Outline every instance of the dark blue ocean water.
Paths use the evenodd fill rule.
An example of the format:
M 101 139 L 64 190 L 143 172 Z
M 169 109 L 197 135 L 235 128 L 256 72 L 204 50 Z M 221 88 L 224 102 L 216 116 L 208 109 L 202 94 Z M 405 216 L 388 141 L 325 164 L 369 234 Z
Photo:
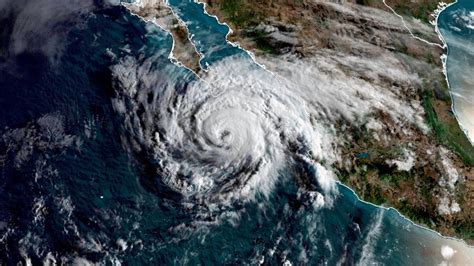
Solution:
M 42 49 L 28 49 L 18 53 L 12 50 L 11 42 L 15 32 L 14 26 L 2 31 L 0 61 L 0 167 L 0 264 L 15 264 L 20 261 L 38 264 L 49 262 L 82 264 L 87 263 L 145 265 L 168 264 L 256 264 L 263 261 L 269 264 L 298 263 L 323 264 L 365 264 L 372 262 L 390 265 L 429 265 L 444 262 L 441 252 L 443 246 L 450 246 L 463 258 L 472 258 L 472 252 L 460 242 L 443 238 L 431 231 L 415 226 L 392 209 L 383 209 L 360 201 L 351 190 L 342 185 L 332 207 L 314 210 L 299 196 L 299 184 L 290 178 L 282 178 L 267 200 L 239 204 L 237 218 L 221 219 L 219 223 L 213 223 L 215 217 L 200 217 L 197 211 L 182 205 L 180 196 L 164 187 L 145 154 L 130 151 L 128 144 L 132 134 L 124 125 L 123 117 L 112 104 L 117 95 L 111 68 L 126 56 L 137 58 L 154 58 L 153 67 L 165 78 L 173 77 L 180 80 L 176 90 L 185 93 L 186 84 L 196 78 L 193 73 L 172 63 L 168 58 L 172 43 L 171 37 L 154 25 L 143 22 L 122 7 L 98 5 L 79 16 L 79 22 L 71 23 L 65 22 L 56 47 L 61 47 L 53 57 Z M 205 14 L 202 6 L 192 1 L 169 0 L 170 4 L 188 26 L 198 50 L 203 53 L 202 66 L 211 65 L 228 56 L 239 56 L 252 60 L 246 52 L 226 42 L 228 28 Z M 1 17 L 3 25 L 13 25 L 19 14 L 12 12 Z

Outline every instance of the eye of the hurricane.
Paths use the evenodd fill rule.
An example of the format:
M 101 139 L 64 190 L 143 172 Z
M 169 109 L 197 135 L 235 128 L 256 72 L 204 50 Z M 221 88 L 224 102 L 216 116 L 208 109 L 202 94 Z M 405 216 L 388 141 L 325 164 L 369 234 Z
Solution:
M 168 178 L 168 184 L 182 192 L 189 197 L 207 201 L 218 202 L 230 200 L 228 197 L 240 197 L 243 193 L 252 194 L 255 184 L 251 183 L 268 178 L 270 165 L 276 161 L 278 145 L 269 142 L 279 142 L 278 135 L 274 124 L 260 108 L 264 100 L 256 98 L 250 98 L 238 93 L 220 94 L 219 97 L 204 97 L 202 104 L 186 105 L 181 105 L 182 109 L 177 111 L 177 119 L 181 122 L 173 125 L 180 125 L 178 131 L 182 131 L 183 135 L 172 136 L 169 148 L 177 149 L 182 156 L 170 158 L 164 164 L 176 166 L 171 168 L 165 173 L 175 177 Z M 170 169 L 177 169 L 185 175 L 175 175 Z M 206 89 L 199 87 L 194 91 L 201 93 Z M 165 131 L 172 132 L 177 132 L 169 127 Z M 196 96 L 191 91 L 189 95 Z
M 227 150 L 231 149 L 236 148 L 234 141 L 238 141 L 238 134 L 242 132 L 235 132 L 235 130 L 239 130 L 234 126 L 236 125 L 229 124 L 233 121 L 221 121 L 209 126 L 211 128 L 205 128 L 205 136 L 209 143 L 211 145 Z M 203 126 L 208 127 L 207 123 Z M 234 139 L 234 135 L 236 139 Z
M 231 144 L 233 139 L 233 135 L 232 134 L 229 130 L 225 129 L 226 130 L 223 130 L 219 133 L 217 133 L 219 136 L 218 142 L 215 143 L 215 145 L 221 148 L 228 150 L 232 147 Z
M 185 202 L 205 207 L 210 203 L 231 206 L 236 202 L 259 200 L 262 196 L 268 198 L 282 176 L 287 177 L 295 161 L 311 164 L 322 155 L 321 136 L 325 134 L 321 127 L 312 123 L 303 99 L 293 93 L 287 83 L 244 59 L 233 58 L 215 65 L 201 78 L 191 81 L 184 92 L 177 92 L 173 82 L 165 86 L 144 86 L 150 82 L 144 82 L 141 91 L 146 92 L 152 91 L 157 94 L 154 103 L 143 103 L 147 99 L 139 96 L 130 100 L 136 104 L 131 106 L 132 110 L 126 120 L 130 130 L 137 137 L 130 143 L 140 151 L 145 150 L 156 169 L 157 189 L 170 189 L 182 195 Z M 122 97 L 129 97 L 131 91 L 124 87 Z M 119 108 L 128 108 L 128 104 L 122 104 Z M 135 106 L 146 106 L 143 110 Z M 155 77 L 153 72 L 147 78 Z M 293 143 L 299 148 L 291 148 Z
M 225 130 L 221 132 L 220 136 L 221 140 L 225 143 L 227 143 L 231 142 L 232 138 L 232 135 L 230 131 L 226 130 Z
M 223 160 L 229 163 L 236 163 L 235 160 L 240 160 L 248 154 L 257 157 L 262 155 L 263 146 L 265 131 L 262 127 L 263 126 L 256 115 L 248 111 L 236 108 L 217 110 L 208 114 L 202 124 L 198 122 L 197 129 L 197 134 L 201 133 L 208 146 L 203 148 L 207 151 L 211 151 L 219 153 L 220 158 L 216 158 L 218 161 Z

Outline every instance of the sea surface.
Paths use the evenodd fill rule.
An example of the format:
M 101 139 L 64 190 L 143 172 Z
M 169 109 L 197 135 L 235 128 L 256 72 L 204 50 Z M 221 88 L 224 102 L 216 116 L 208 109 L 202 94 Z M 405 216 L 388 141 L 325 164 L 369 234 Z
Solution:
M 458 0 L 456 3 L 451 5 L 441 12 L 438 19 L 438 27 L 448 47 L 447 59 L 446 64 L 448 81 L 450 86 L 454 110 L 461 126 L 472 143 L 474 143 L 474 79 L 473 75 L 474 63 L 474 1 L 466 0 Z
M 317 171 L 311 164 L 301 161 L 297 168 L 282 168 L 268 195 L 257 194 L 250 200 L 240 200 L 232 190 L 242 182 L 240 174 L 250 172 L 243 168 L 231 176 L 214 172 L 225 185 L 216 192 L 204 190 L 180 190 L 181 183 L 172 183 L 166 175 L 160 155 L 188 163 L 192 169 L 206 168 L 203 162 L 222 162 L 214 156 L 194 160 L 178 149 L 166 154 L 147 144 L 154 142 L 146 138 L 147 124 L 165 123 L 159 115 L 144 122 L 132 114 L 146 114 L 153 108 L 160 109 L 152 104 L 165 91 L 178 99 L 191 93 L 190 85 L 202 83 L 192 72 L 168 59 L 172 46 L 171 36 L 155 25 L 143 21 L 121 6 L 92 3 L 79 10 L 45 5 L 49 2 L 42 0 L 41 16 L 30 15 L 24 20 L 25 9 L 2 7 L 9 11 L 1 14 L 1 25 L 10 25 L 1 32 L 0 76 L 0 264 L 30 263 L 34 265 L 51 263 L 84 265 L 88 263 L 140 265 L 175 264 L 279 264 L 288 263 L 333 264 L 435 265 L 445 263 L 468 266 L 474 259 L 474 250 L 461 241 L 443 237 L 437 233 L 418 226 L 401 216 L 396 210 L 379 207 L 363 202 L 346 186 L 336 183 L 330 195 L 325 193 L 320 182 L 304 179 L 305 186 L 315 189 L 307 192 L 301 183 L 301 177 Z M 227 42 L 228 27 L 205 13 L 202 5 L 192 1 L 169 0 L 169 4 L 187 25 L 196 48 L 202 55 L 201 64 L 205 69 L 241 61 L 247 70 L 262 71 L 247 52 Z M 452 39 L 446 37 L 450 50 L 448 61 L 448 76 L 458 61 Z M 230 131 L 221 136 L 224 143 L 241 137 L 232 135 L 241 129 L 230 126 Z M 37 24 L 48 30 L 39 37 L 27 30 Z M 56 14 L 61 20 L 45 22 L 46 14 Z M 157 140 L 170 133 L 165 128 L 157 131 Z M 230 195 L 231 203 L 222 204 L 220 194 Z M 238 125 L 245 128 L 254 116 L 250 115 Z M 157 90 L 141 94 L 141 89 L 152 85 Z M 238 116 L 233 110 L 223 110 L 223 114 Z M 451 86 L 456 92 L 456 79 L 450 77 Z M 177 131 L 173 134 L 185 142 L 182 132 Z M 320 195 L 329 200 L 322 205 Z M 224 121 L 218 116 L 209 121 Z M 179 176 L 177 180 L 186 180 L 187 176 Z M 441 14 L 449 14 L 455 6 Z M 179 104 L 172 102 L 174 108 L 180 108 Z M 244 158 L 252 162 L 253 155 Z M 464 64 L 473 63 L 466 58 Z

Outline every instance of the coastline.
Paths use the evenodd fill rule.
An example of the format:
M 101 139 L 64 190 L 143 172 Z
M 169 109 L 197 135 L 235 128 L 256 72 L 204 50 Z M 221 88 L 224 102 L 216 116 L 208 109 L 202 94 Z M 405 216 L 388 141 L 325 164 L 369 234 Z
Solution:
M 447 4 L 445 4 L 435 11 L 433 14 L 436 14 L 434 23 L 435 27 L 435 30 L 443 44 L 443 48 L 447 51 L 443 54 L 442 62 L 443 66 L 443 72 L 445 76 L 447 85 L 448 86 L 451 99 L 452 102 L 451 107 L 453 113 L 457 120 L 460 127 L 463 131 L 467 138 L 470 142 L 473 147 L 474 145 L 474 137 L 470 136 L 460 120 L 456 111 L 454 99 L 453 94 L 447 73 L 447 63 L 449 52 L 449 47 L 446 41 L 439 28 L 439 17 L 443 11 L 452 6 L 458 3 L 458 0 L 454 0 L 454 2 Z
M 402 218 L 407 220 L 414 225 L 421 228 L 426 229 L 430 231 L 435 233 L 443 238 L 447 239 L 460 241 L 462 243 L 471 248 L 474 247 L 466 243 L 464 239 L 448 236 L 443 235 L 439 232 L 425 226 L 419 224 L 413 221 L 406 216 L 402 214 L 398 209 L 391 207 L 386 207 L 369 202 L 361 199 L 355 190 L 354 190 L 340 181 L 336 181 L 341 185 L 348 189 L 356 196 L 358 200 L 366 204 L 387 210 L 394 209 Z M 219 21 L 219 18 L 215 15 L 211 15 L 207 12 L 206 8 L 207 4 L 202 2 L 196 1 L 200 4 L 204 5 L 204 9 L 205 13 L 209 16 L 214 17 L 219 24 L 227 26 L 229 30 L 226 36 L 226 40 L 229 44 L 239 48 L 248 53 L 257 64 L 261 66 L 268 71 L 272 72 L 263 65 L 257 62 L 254 54 L 241 46 L 232 42 L 228 40 L 228 36 L 232 33 L 232 29 L 227 23 Z M 448 47 L 444 39 L 440 33 L 437 24 L 436 25 L 435 30 L 443 43 L 443 47 Z M 446 73 L 446 60 L 442 60 L 443 68 L 443 72 L 445 75 L 445 79 L 449 88 L 448 79 Z M 440 13 L 453 4 L 458 3 L 456 2 L 449 4 L 445 6 L 437 13 L 436 18 L 436 23 Z M 452 101 L 452 108 L 454 108 L 454 104 Z M 450 91 L 450 95 L 452 98 L 451 91 Z
M 423 229 L 435 234 L 444 239 L 457 241 L 469 248 L 473 249 L 474 252 L 474 245 L 467 243 L 464 239 L 451 236 L 444 235 L 439 232 L 432 229 L 426 226 L 419 224 L 415 222 L 405 215 L 403 214 L 397 209 L 393 207 L 387 207 L 369 202 L 360 198 L 358 194 L 351 188 L 340 181 L 336 181 L 337 183 L 338 184 L 344 187 L 352 192 L 353 194 L 357 199 L 358 200 L 364 204 L 377 208 L 388 211 L 390 210 L 394 210 L 401 218 L 407 221 L 412 224 L 412 225 L 421 229 Z
M 431 42 L 420 37 L 415 35 L 408 26 L 407 26 L 403 16 L 397 13 L 391 6 L 386 3 L 386 0 L 382 0 L 382 1 L 387 8 L 391 10 L 391 12 L 395 14 L 398 18 L 399 17 L 402 22 L 402 23 L 412 37 L 429 45 L 433 45 L 443 48 L 444 46 L 439 45 L 441 44 Z
M 418 227 L 422 228 L 435 233 L 441 237 L 445 239 L 457 240 L 469 247 L 473 249 L 474 245 L 470 245 L 466 240 L 460 237 L 456 237 L 451 235 L 446 235 L 427 226 L 416 222 L 407 216 L 401 213 L 401 211 L 394 207 L 387 207 L 375 204 L 371 202 L 362 199 L 353 188 L 352 188 L 340 181 L 336 181 L 341 185 L 342 185 L 352 191 L 361 202 L 377 207 L 387 210 L 393 209 L 402 217 Z M 404 24 L 405 28 L 409 31 L 413 38 L 423 42 L 429 45 L 434 45 L 440 48 L 443 48 L 447 46 L 444 39 L 440 33 L 436 23 L 435 30 L 439 37 L 443 45 L 437 43 L 433 43 L 414 35 L 405 23 Z M 437 15 L 435 15 L 435 21 L 437 22 L 440 13 L 453 4 L 457 3 L 457 0 L 455 2 L 447 4 L 440 3 L 439 8 L 432 13 Z M 444 79 L 449 87 L 449 85 L 446 73 L 446 67 L 445 60 L 442 60 L 444 53 L 441 58 L 443 68 Z M 223 23 L 219 21 L 219 17 L 215 15 L 210 16 L 215 17 L 219 24 L 224 24 L 231 28 L 227 23 Z M 399 15 L 391 8 L 386 4 L 384 0 L 384 4 L 393 12 L 403 20 L 403 18 Z M 247 51 L 251 54 L 254 54 L 243 48 L 239 44 L 239 48 L 243 49 Z M 456 123 L 460 123 L 459 122 L 456 116 Z M 230 28 L 228 36 L 232 31 Z M 203 3 L 206 7 L 208 3 Z M 450 96 L 451 98 L 451 90 L 449 90 Z M 453 105 L 453 102 L 450 104 Z M 201 1 L 197 1 L 201 3 Z
M 131 3 L 125 2 L 121 2 L 119 5 L 127 10 L 131 15 L 136 17 L 145 23 L 150 23 L 167 33 L 170 37 L 172 42 L 172 46 L 170 52 L 168 56 L 170 62 L 179 67 L 183 67 L 195 74 L 197 76 L 199 76 L 198 71 L 187 65 L 179 60 L 180 55 L 176 56 L 174 54 L 176 48 L 177 42 L 171 29 L 167 29 L 165 25 L 161 25 L 157 22 L 156 18 L 148 19 L 136 13 L 131 7 L 132 5 L 139 8 L 144 6 L 141 0 L 137 0 Z M 206 71 L 202 67 L 200 62 L 203 58 L 203 54 L 200 52 L 192 41 L 186 24 L 180 20 L 173 10 L 169 7 L 167 3 L 165 3 L 172 13 L 177 20 L 180 25 L 186 28 L 187 35 L 187 39 L 189 43 L 193 48 L 195 53 L 199 56 L 198 62 L 200 69 Z

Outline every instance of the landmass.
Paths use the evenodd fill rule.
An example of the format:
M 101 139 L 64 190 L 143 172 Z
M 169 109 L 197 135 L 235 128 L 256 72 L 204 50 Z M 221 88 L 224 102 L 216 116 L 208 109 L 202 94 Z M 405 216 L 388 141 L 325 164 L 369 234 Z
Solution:
M 432 23 L 435 18 L 432 14 L 439 5 L 438 0 L 379 0 L 328 1 L 286 0 L 262 1 L 234 0 L 206 0 L 206 11 L 229 25 L 233 32 L 227 37 L 255 55 L 255 60 L 265 65 L 269 70 L 289 79 L 305 79 L 322 87 L 309 96 L 317 105 L 328 106 L 323 111 L 333 126 L 337 141 L 336 145 L 337 155 L 333 167 L 340 181 L 350 187 L 365 201 L 396 209 L 413 221 L 448 236 L 461 238 L 474 244 L 474 148 L 460 128 L 452 111 L 449 90 L 443 70 L 442 57 L 445 51 Z M 174 58 L 199 73 L 199 56 L 189 39 L 183 38 L 186 27 L 178 18 L 168 19 L 174 23 L 164 23 L 163 17 L 173 17 L 173 12 L 156 12 L 167 8 L 163 0 L 146 0 L 137 5 L 126 5 L 132 12 L 167 29 L 175 37 Z M 341 107 L 338 114 L 331 109 Z
M 143 19 L 154 23 L 172 35 L 174 44 L 173 43 L 172 59 L 186 67 L 196 72 L 200 70 L 199 62 L 200 56 L 191 42 L 190 42 L 187 29 L 183 22 L 179 20 L 177 16 L 174 15 L 170 7 L 161 0 L 142 0 L 137 3 L 131 4 L 123 3 L 132 13 L 137 15 Z

